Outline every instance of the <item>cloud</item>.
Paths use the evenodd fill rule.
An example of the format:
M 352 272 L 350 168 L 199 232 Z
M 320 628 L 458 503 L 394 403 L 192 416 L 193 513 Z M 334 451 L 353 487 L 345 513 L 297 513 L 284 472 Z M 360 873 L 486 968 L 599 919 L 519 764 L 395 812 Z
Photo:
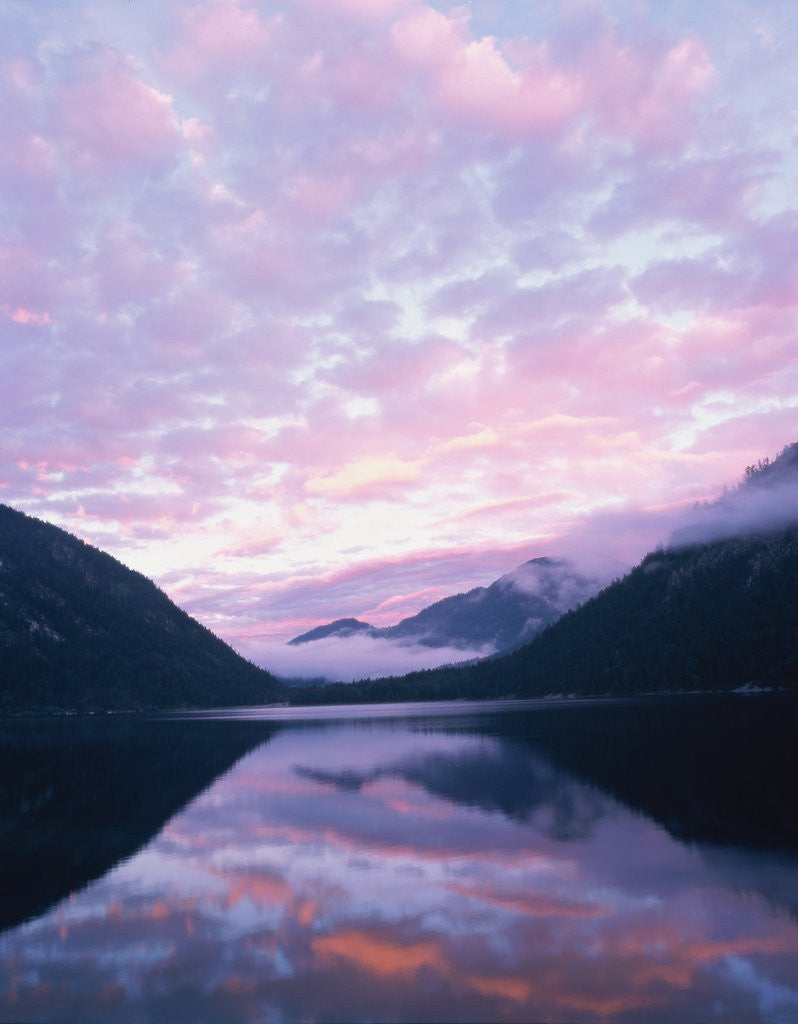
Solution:
M 7 501 L 102 543 L 171 589 L 227 637 L 370 609 L 439 587 L 438 595 L 484 583 L 536 553 L 569 554 L 566 540 L 588 520 L 607 539 L 601 516 L 635 504 L 646 509 L 713 495 L 747 463 L 789 442 L 796 394 L 794 254 L 798 232 L 790 174 L 794 28 L 775 8 L 725 19 L 716 0 L 698 14 L 684 6 L 663 18 L 656 5 L 561 5 L 544 18 L 533 4 L 444 8 L 417 0 L 175 3 L 167 8 L 145 0 L 108 12 L 85 0 L 66 5 L 45 1 L 7 6 L 0 15 L 0 98 L 8 113 L 0 127 L 0 194 L 6 231 L 0 247 L 1 401 L 0 489 Z M 627 560 L 654 531 L 631 512 Z
M 494 652 L 492 647 L 484 646 L 471 649 L 455 648 L 432 648 L 421 645 L 412 645 L 377 637 L 355 635 L 347 638 L 330 637 L 297 647 L 271 641 L 261 641 L 256 636 L 239 637 L 238 648 L 251 660 L 266 667 L 278 677 L 290 679 L 324 679 L 328 681 L 350 682 L 361 679 L 397 675 L 486 656 Z
M 763 473 L 753 477 L 743 486 L 723 495 L 715 501 L 691 508 L 681 515 L 668 542 L 671 547 L 702 543 L 755 533 L 767 533 L 783 529 L 798 522 L 798 473 L 795 468 L 798 449 L 793 449 L 792 471 Z M 778 462 L 775 469 L 783 464 Z
M 472 125 L 480 125 L 493 132 L 516 136 L 553 127 L 572 117 L 581 106 L 581 83 L 577 76 L 552 66 L 547 59 L 545 47 L 541 47 L 524 70 L 514 70 L 492 37 L 473 38 L 464 15 L 458 12 L 448 15 L 422 5 L 418 5 L 392 27 L 392 38 L 400 59 L 411 69 L 417 69 L 431 86 L 433 98 L 445 112 Z
M 260 578 L 249 568 L 234 574 L 231 584 L 229 570 L 211 558 L 208 566 L 188 576 L 179 571 L 165 581 L 166 590 L 181 606 L 211 625 L 238 648 L 256 637 L 283 642 L 315 626 L 338 617 L 356 617 L 377 626 L 389 625 L 452 593 L 468 589 L 473 583 L 486 584 L 540 552 L 526 543 L 517 547 L 417 551 L 388 559 L 373 554 L 367 544 L 350 553 L 348 564 L 329 573 L 311 564 L 303 574 L 287 579 L 280 573 L 271 578 Z
M 374 493 L 387 486 L 407 483 L 419 477 L 424 465 L 421 461 L 407 462 L 390 455 L 379 457 L 367 457 L 356 462 L 346 464 L 335 472 L 321 477 L 307 479 L 305 486 L 309 492 L 348 498 L 362 497 L 370 493 Z
M 351 929 L 339 931 L 320 936 L 312 942 L 313 953 L 323 962 L 342 959 L 350 962 L 360 969 L 381 977 L 399 976 L 410 980 L 421 970 L 443 970 L 445 966 L 438 943 L 431 941 L 402 944 L 380 934 Z
M 564 560 L 554 560 L 554 565 L 531 561 L 523 564 L 510 573 L 500 577 L 499 582 L 502 586 L 516 590 L 526 595 L 547 598 L 563 611 L 574 607 L 593 595 L 599 587 L 599 579 L 588 579 L 575 572 L 574 567 Z M 605 578 L 604 583 L 610 581 Z
M 170 72 L 183 79 L 192 80 L 208 78 L 215 79 L 219 75 L 235 77 L 261 64 L 276 41 L 281 24 L 281 18 L 263 19 L 255 7 L 235 2 L 205 2 L 179 9 L 180 28 L 173 46 L 161 58 Z
M 58 128 L 56 138 L 62 155 L 78 175 L 99 176 L 122 173 L 127 179 L 136 174 L 159 174 L 169 170 L 177 159 L 180 134 L 170 95 L 140 80 L 115 52 L 99 48 L 75 62 L 69 77 L 55 98 L 53 115 Z

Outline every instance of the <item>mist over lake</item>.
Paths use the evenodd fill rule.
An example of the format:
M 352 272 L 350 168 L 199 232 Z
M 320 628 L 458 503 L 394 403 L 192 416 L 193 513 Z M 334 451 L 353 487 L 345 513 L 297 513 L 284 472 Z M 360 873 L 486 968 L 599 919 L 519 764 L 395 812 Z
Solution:
M 798 1022 L 798 824 L 794 812 L 794 697 L 733 696 L 627 701 L 422 705 L 335 709 L 267 709 L 182 717 L 19 721 L 2 726 L 2 902 L 0 910 L 0 1020 L 102 1024 L 292 1021 L 755 1021 Z

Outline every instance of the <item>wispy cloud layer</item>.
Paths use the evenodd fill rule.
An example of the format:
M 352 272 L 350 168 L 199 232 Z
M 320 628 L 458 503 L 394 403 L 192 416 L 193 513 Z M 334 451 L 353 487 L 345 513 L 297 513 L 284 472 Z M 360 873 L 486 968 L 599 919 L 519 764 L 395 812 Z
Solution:
M 433 648 L 419 644 L 404 644 L 384 638 L 364 636 L 352 636 L 347 638 L 329 637 L 298 648 L 279 643 L 260 640 L 239 640 L 238 646 L 250 659 L 269 666 L 270 671 L 283 678 L 350 682 L 356 680 L 385 677 L 486 656 L 495 652 L 491 646 L 474 647 L 471 651 L 460 648 Z
M 634 503 L 648 509 L 709 496 L 762 454 L 773 454 L 795 435 L 798 383 L 795 354 L 798 215 L 794 208 L 798 28 L 790 0 L 748 6 L 722 0 L 693 5 L 576 0 L 564 5 L 458 5 L 407 0 L 324 0 L 106 4 L 9 4 L 0 17 L 0 192 L 4 229 L 0 245 L 0 499 L 64 525 L 151 575 L 225 637 L 285 635 L 339 614 L 368 617 L 392 600 L 407 614 L 449 592 L 488 582 L 532 555 L 562 551 L 567 533 Z M 630 561 L 643 551 L 633 535 L 610 553 Z

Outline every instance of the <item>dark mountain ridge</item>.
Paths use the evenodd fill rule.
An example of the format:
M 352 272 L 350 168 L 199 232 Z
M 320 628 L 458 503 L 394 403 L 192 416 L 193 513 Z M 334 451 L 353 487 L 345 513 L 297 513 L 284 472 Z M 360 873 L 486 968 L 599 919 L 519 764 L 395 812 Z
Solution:
M 0 711 L 149 709 L 267 703 L 281 690 L 274 676 L 250 663 L 177 606 L 146 577 L 125 567 L 119 561 L 59 528 L 0 504 Z
M 334 636 L 340 638 L 363 634 L 374 635 L 379 632 L 376 628 L 361 620 L 350 617 L 338 619 L 326 624 L 314 628 L 288 641 L 290 646 L 297 646 Z

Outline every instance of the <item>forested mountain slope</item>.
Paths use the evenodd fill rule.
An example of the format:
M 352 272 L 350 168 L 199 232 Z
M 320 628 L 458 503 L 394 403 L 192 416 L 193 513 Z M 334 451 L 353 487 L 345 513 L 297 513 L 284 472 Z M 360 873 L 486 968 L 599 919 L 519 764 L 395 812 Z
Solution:
M 650 554 L 629 575 L 540 635 L 537 641 L 506 659 L 501 668 L 506 686 L 527 694 L 574 691 L 585 694 L 650 692 L 668 690 L 731 689 L 747 685 L 798 685 L 798 526 L 775 533 L 735 538 L 684 548 L 672 548 Z
M 140 709 L 263 703 L 273 699 L 280 686 L 270 674 L 248 662 L 174 604 L 149 580 L 61 529 L 0 504 L 0 710 Z

